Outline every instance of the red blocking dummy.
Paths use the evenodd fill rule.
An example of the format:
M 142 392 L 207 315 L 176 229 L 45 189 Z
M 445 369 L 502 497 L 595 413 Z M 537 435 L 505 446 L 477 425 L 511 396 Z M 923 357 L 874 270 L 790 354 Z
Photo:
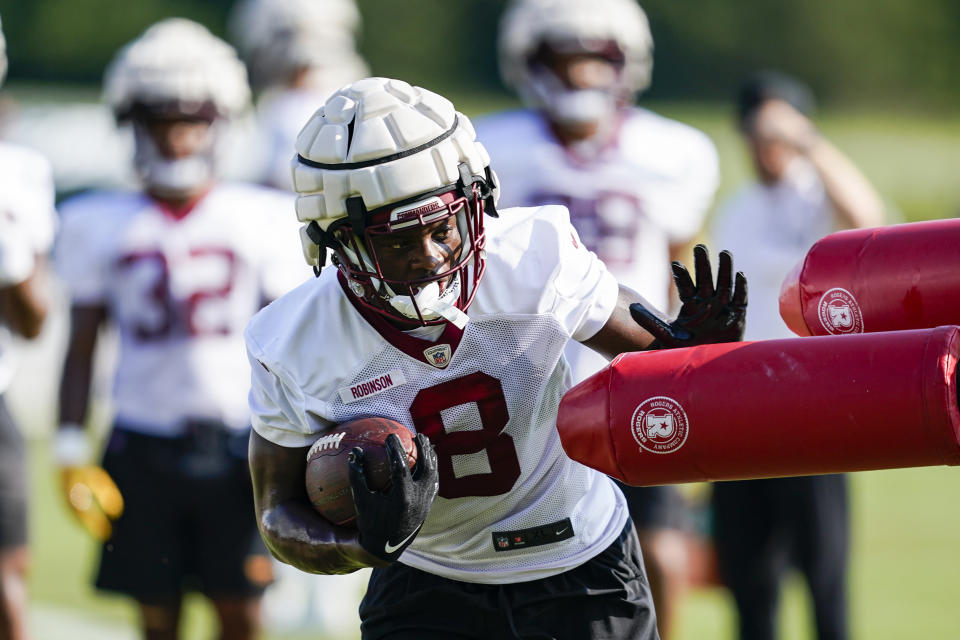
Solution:
M 877 228 L 836 232 L 818 241 L 784 281 L 780 292 L 780 314 L 791 330 L 801 336 L 858 333 L 933 327 L 960 323 L 960 218 L 903 224 Z
M 623 354 L 601 371 L 568 391 L 560 404 L 557 426 L 565 450 L 571 458 L 634 486 L 721 480 L 745 479 L 920 466 L 960 464 L 960 417 L 956 382 L 960 327 L 948 326 L 931 329 L 848 336 L 832 336 L 704 345 L 690 348 Z

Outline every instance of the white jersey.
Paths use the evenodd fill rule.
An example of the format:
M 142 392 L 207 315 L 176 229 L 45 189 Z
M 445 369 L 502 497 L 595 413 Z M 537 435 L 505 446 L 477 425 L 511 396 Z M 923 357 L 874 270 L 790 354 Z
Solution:
M 749 281 L 749 304 L 747 309 L 745 339 L 750 340 L 780 338 L 793 336 L 779 315 L 779 294 L 782 283 L 790 269 L 802 260 L 811 246 L 834 229 L 835 216 L 821 181 L 812 165 L 804 159 L 798 158 L 790 164 L 783 179 L 774 185 L 754 183 L 743 188 L 724 204 L 711 232 L 716 245 L 730 250 L 735 257 L 738 269 L 745 273 Z
M 281 446 L 305 447 L 334 425 L 364 416 L 384 416 L 429 436 L 438 454 L 440 492 L 418 537 L 399 559 L 405 564 L 456 580 L 496 584 L 540 579 L 582 564 L 612 543 L 625 525 L 627 512 L 623 497 L 609 478 L 566 457 L 554 424 L 561 395 L 570 387 L 569 369 L 561 353 L 569 339 L 585 340 L 595 334 L 609 318 L 617 298 L 617 283 L 600 261 L 580 244 L 564 207 L 502 210 L 500 219 L 487 218 L 487 269 L 462 332 L 449 324 L 435 341 L 423 340 L 397 330 L 348 296 L 335 269 L 327 268 L 317 281 L 306 283 L 257 314 L 245 333 L 254 376 L 250 399 L 255 431 Z M 550 543 L 534 545 L 535 529 Z
M 666 311 L 670 302 L 670 245 L 689 242 L 700 231 L 718 185 L 719 175 L 717 155 L 712 141 L 701 131 L 636 106 L 624 110 L 613 141 L 587 158 L 579 157 L 575 149 L 565 148 L 550 130 L 546 119 L 536 111 L 516 110 L 476 120 L 477 135 L 491 155 L 491 166 L 502 180 L 500 203 L 507 207 L 559 203 L 569 207 L 572 221 L 587 248 L 597 253 L 620 283 L 634 289 L 658 309 Z M 584 347 L 572 343 L 567 353 L 577 381 L 598 370 L 606 361 Z
M 104 305 L 120 336 L 120 349 L 114 381 L 113 400 L 117 421 L 134 430 L 161 436 L 179 435 L 187 419 L 216 419 L 240 430 L 250 424 L 246 400 L 250 376 L 241 334 L 250 317 L 266 302 L 280 296 L 313 274 L 303 264 L 290 194 L 248 185 L 222 183 L 216 186 L 185 214 L 179 217 L 140 192 L 95 192 L 75 197 L 62 205 L 62 229 L 56 248 L 57 270 L 69 289 L 73 305 Z
M 42 256 L 48 253 L 52 244 L 57 222 L 54 207 L 54 186 L 49 162 L 40 154 L 27 148 L 0 142 L 0 263 L 5 263 L 0 288 L 15 284 L 31 274 L 34 256 Z M 7 390 L 15 372 L 18 359 L 17 343 L 10 330 L 0 318 L 0 393 Z

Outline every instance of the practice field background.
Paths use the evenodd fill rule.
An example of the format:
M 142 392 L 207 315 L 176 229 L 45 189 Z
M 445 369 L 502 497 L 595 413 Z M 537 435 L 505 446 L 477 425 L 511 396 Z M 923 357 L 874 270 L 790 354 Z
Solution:
M 944 639 L 960 637 L 960 551 L 958 547 L 960 470 L 942 467 L 854 474 L 852 478 L 853 548 L 850 592 L 853 638 L 887 640 L 907 638 Z M 31 624 L 38 640 L 125 640 L 135 638 L 133 612 L 125 600 L 96 594 L 89 585 L 96 556 L 94 545 L 71 520 L 61 502 L 47 439 L 53 424 L 56 379 L 59 375 L 63 323 L 61 315 L 55 317 L 39 344 L 30 347 L 24 372 L 11 393 L 11 405 L 22 421 L 29 438 L 32 500 L 31 526 L 33 563 L 30 582 Z M 960 118 L 883 112 L 844 111 L 823 113 L 819 120 L 825 133 L 863 168 L 886 200 L 892 222 L 956 216 L 960 210 Z M 723 179 L 717 198 L 720 203 L 750 172 L 726 106 L 654 104 L 653 109 L 701 128 L 712 137 L 720 150 Z M 680 608 L 678 636 L 681 640 L 730 640 L 734 638 L 731 602 L 721 589 L 694 592 Z M 784 640 L 798 640 L 811 637 L 807 596 L 798 581 L 791 580 L 786 591 L 781 623 Z M 207 607 L 197 598 L 186 609 L 184 640 L 211 638 L 212 620 Z M 466 96 L 452 98 L 470 115 L 513 104 Z M 270 632 L 268 640 L 332 640 L 343 636 L 306 631 L 294 634 Z

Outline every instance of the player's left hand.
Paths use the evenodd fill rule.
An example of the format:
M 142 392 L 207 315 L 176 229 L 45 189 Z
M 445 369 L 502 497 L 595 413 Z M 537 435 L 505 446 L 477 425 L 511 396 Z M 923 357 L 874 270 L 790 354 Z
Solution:
M 675 321 L 668 323 L 640 303 L 630 304 L 630 312 L 636 322 L 654 336 L 655 340 L 647 349 L 676 348 L 712 343 L 741 341 L 744 332 L 747 301 L 747 280 L 742 272 L 737 272 L 734 285 L 731 253 L 725 250 L 720 252 L 716 285 L 714 285 L 707 248 L 699 243 L 694 249 L 695 283 L 684 265 L 676 261 L 672 263 L 673 275 L 682 305 Z

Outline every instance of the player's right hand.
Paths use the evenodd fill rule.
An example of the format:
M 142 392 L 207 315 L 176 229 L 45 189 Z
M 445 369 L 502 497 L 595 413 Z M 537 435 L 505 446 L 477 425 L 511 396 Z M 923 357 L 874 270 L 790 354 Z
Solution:
M 357 517 L 356 523 L 360 534 L 360 544 L 371 554 L 388 562 L 394 562 L 416 537 L 428 515 L 439 486 L 436 454 L 431 443 L 424 434 L 418 434 L 415 438 L 418 456 L 415 469 L 411 473 L 407 456 L 397 435 L 390 435 L 386 442 L 390 462 L 391 486 L 384 492 L 369 491 L 363 469 L 363 451 L 358 446 L 349 453 L 349 471 Z
M 122 515 L 124 504 L 122 494 L 110 475 L 101 467 L 89 462 L 90 452 L 82 429 L 69 427 L 58 430 L 55 443 L 55 458 L 60 470 L 61 484 L 67 504 L 84 528 L 99 541 L 107 540 L 112 534 L 112 522 Z

